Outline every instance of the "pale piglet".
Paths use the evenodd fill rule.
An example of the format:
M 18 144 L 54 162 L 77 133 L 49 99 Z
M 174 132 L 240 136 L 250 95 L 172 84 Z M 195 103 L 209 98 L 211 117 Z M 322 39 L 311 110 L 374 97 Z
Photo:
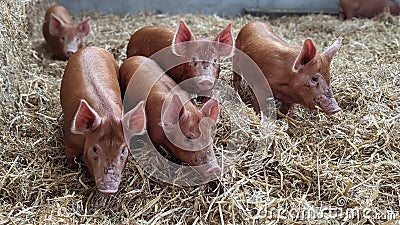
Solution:
M 120 66 L 121 88 L 125 92 L 124 105 L 134 105 L 143 100 L 146 100 L 147 132 L 153 144 L 156 148 L 162 147 L 168 150 L 178 159 L 196 168 L 204 177 L 210 177 L 218 175 L 222 172 L 218 164 L 213 149 L 213 135 L 219 114 L 219 104 L 217 100 L 211 98 L 199 109 L 190 101 L 190 97 L 188 93 L 177 86 L 175 82 L 168 76 L 163 71 L 155 61 L 141 56 L 134 56 L 125 60 L 125 62 Z
M 277 36 L 269 25 L 266 23 L 256 21 L 248 24 L 242 28 L 237 37 L 236 44 L 237 49 L 245 53 L 258 65 L 268 82 L 275 98 L 282 102 L 280 111 L 286 114 L 293 108 L 294 104 L 300 104 L 312 110 L 318 107 L 325 113 L 329 115 L 333 114 L 341 110 L 334 97 L 330 85 L 330 64 L 334 55 L 341 46 L 341 39 L 338 39 L 322 53 L 318 52 L 313 41 L 308 38 L 304 41 L 303 46 L 290 45 Z M 234 83 L 242 81 L 236 72 L 240 73 L 255 84 L 259 81 L 251 81 L 251 71 L 243 71 L 241 64 L 240 54 L 235 54 L 233 62 L 234 72 L 233 79 Z M 257 100 L 252 102 L 256 111 L 260 110 Z
M 49 8 L 46 12 L 44 21 L 42 29 L 43 34 L 46 41 L 49 49 L 55 58 L 66 60 L 80 48 L 82 47 L 82 41 L 83 37 L 88 35 L 90 28 L 89 21 L 90 23 L 90 18 L 85 19 L 85 20 L 77 25 L 75 25 L 73 20 L 70 15 L 68 11 L 65 7 L 58 5 L 54 5 Z
M 127 48 L 127 57 L 138 55 L 143 56 L 150 57 L 155 60 L 168 75 L 177 83 L 185 82 L 181 84 L 183 88 L 191 93 L 197 94 L 201 96 L 205 96 L 209 96 L 219 77 L 220 69 L 220 56 L 227 56 L 232 53 L 234 42 L 230 23 L 212 39 L 196 38 L 184 22 L 180 21 L 179 26 L 176 32 L 172 29 L 168 27 L 156 26 L 148 26 L 140 29 L 133 34 L 130 39 Z M 205 97 L 204 100 L 209 100 Z
M 391 15 L 399 15 L 400 11 L 400 7 L 398 5 L 395 0 L 339 0 L 339 20 L 349 19 L 353 17 L 364 18 L 372 18 L 378 14 L 383 12 L 387 8 Z
M 118 191 L 122 176 L 129 152 L 129 147 L 127 143 L 132 135 L 144 133 L 146 121 L 143 102 L 139 102 L 135 108 L 123 115 L 122 103 L 118 78 L 118 67 L 111 53 L 102 48 L 94 47 L 84 47 L 77 51 L 70 59 L 67 65 L 62 79 L 60 95 L 62 109 L 64 114 L 65 150 L 66 157 L 70 163 L 74 163 L 74 158 L 81 155 L 90 172 L 94 177 L 96 185 L 99 191 L 106 194 L 112 194 Z

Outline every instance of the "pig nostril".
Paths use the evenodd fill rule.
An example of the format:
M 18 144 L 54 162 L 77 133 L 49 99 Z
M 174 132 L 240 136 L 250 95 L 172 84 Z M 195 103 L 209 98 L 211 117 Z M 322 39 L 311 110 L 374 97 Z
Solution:
M 67 51 L 67 53 L 66 53 L 69 58 L 71 56 L 75 53 L 73 51 Z

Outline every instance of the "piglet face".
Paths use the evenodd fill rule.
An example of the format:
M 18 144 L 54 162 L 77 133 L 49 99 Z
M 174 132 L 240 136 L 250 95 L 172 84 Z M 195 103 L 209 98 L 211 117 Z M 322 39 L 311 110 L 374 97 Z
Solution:
M 299 76 L 295 83 L 297 84 L 294 88 L 300 99 L 299 102 L 301 102 L 311 110 L 313 110 L 318 106 L 325 114 L 331 115 L 341 110 L 341 109 L 338 105 L 328 84 L 330 80 L 325 78 L 326 77 L 317 72 L 311 75 L 307 75 L 299 74 Z
M 194 86 L 201 91 L 211 90 L 215 86 L 215 81 L 219 78 L 220 68 L 219 64 L 220 56 L 226 56 L 231 54 L 234 44 L 231 28 L 231 24 L 229 24 L 219 33 L 218 33 L 214 39 L 204 39 L 196 40 L 196 39 L 190 30 L 182 20 L 173 40 L 172 49 L 173 53 L 178 56 L 184 57 L 186 62 L 184 66 L 184 76 L 181 80 L 193 78 Z
M 217 121 L 219 113 L 219 109 L 218 102 L 213 99 L 207 101 L 199 111 L 195 106 L 185 107 L 178 95 L 174 95 L 171 103 L 165 110 L 162 122 L 165 134 L 171 144 L 170 149 L 175 156 L 182 161 L 196 168 L 203 176 L 208 177 L 216 176 L 221 173 L 221 169 L 217 163 L 213 149 L 213 140 L 215 129 L 215 124 Z M 190 102 L 185 104 L 191 104 Z
M 129 149 L 124 134 L 124 128 L 130 130 L 126 131 L 131 134 L 139 134 L 143 132 L 146 120 L 145 119 L 143 104 L 132 110 L 123 117 L 123 119 L 112 116 L 104 117 L 100 117 L 96 111 L 90 107 L 86 101 L 82 100 L 80 105 L 74 118 L 73 125 L 71 128 L 71 133 L 84 135 L 85 139 L 83 159 L 87 166 L 89 171 L 94 177 L 96 185 L 99 191 L 105 194 L 113 194 L 117 192 L 122 178 L 122 173 L 125 167 L 127 159 L 129 153 Z
M 333 114 L 341 110 L 336 101 L 330 88 L 330 74 L 329 69 L 331 60 L 333 56 L 339 48 L 341 44 L 341 39 L 336 40 L 334 44 L 327 49 L 323 54 L 318 54 L 314 44 L 311 39 L 306 39 L 303 45 L 303 47 L 293 66 L 293 70 L 298 73 L 292 78 L 291 85 L 299 103 L 303 104 L 312 110 L 318 107 L 325 113 L 329 115 Z
M 63 56 L 61 56 L 67 59 L 79 49 L 82 45 L 82 40 L 84 36 L 88 35 L 90 28 L 89 21 L 90 23 L 90 18 L 88 18 L 76 26 L 69 24 L 65 23 L 59 18 L 53 14 L 51 14 L 51 17 L 49 29 L 50 34 L 58 38 L 59 45 L 62 46 Z

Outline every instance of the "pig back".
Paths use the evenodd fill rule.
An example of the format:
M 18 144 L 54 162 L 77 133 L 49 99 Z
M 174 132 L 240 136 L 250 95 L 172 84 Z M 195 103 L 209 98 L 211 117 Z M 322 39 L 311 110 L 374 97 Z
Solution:
M 291 63 L 294 62 L 301 49 L 299 46 L 290 45 L 275 34 L 272 29 L 268 24 L 256 21 L 248 24 L 239 32 L 236 43 L 236 48 L 238 49 L 250 57 L 260 68 L 266 77 L 270 78 L 275 75 L 279 75 L 281 71 L 286 71 L 291 69 Z M 240 56 L 239 58 L 236 60 L 240 60 Z
M 138 103 L 143 100 L 147 100 L 147 98 L 153 88 L 157 89 L 160 85 L 164 72 L 159 66 L 156 62 L 148 58 L 141 56 L 134 56 L 125 60 L 123 64 L 121 65 L 120 70 L 121 89 L 124 94 L 124 102 L 125 110 L 128 110 L 134 106 Z
M 142 56 L 149 57 L 154 54 L 158 51 L 167 47 L 171 46 L 174 36 L 174 32 L 171 28 L 167 27 L 159 26 L 149 26 L 140 29 L 133 34 L 130 39 L 127 48 L 127 57 L 136 56 Z
M 107 115 L 115 115 L 122 116 L 122 105 L 118 77 L 118 67 L 111 53 L 104 49 L 96 47 L 85 47 L 78 50 L 69 60 L 64 72 L 62 80 L 60 94 L 61 104 L 64 114 L 64 127 L 66 131 L 70 129 L 73 118 L 80 103 L 80 99 L 85 99 L 90 106 L 98 113 L 100 117 Z

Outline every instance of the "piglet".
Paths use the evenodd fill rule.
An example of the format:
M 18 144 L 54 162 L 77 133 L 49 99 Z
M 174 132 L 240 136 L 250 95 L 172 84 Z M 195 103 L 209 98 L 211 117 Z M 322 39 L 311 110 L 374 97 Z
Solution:
M 149 26 L 141 28 L 132 35 L 127 46 L 127 57 L 138 55 L 143 56 L 150 57 L 158 63 L 177 84 L 187 80 L 182 86 L 185 90 L 202 96 L 209 96 L 219 77 L 220 69 L 220 56 L 227 56 L 231 54 L 234 44 L 231 27 L 230 23 L 212 39 L 207 39 L 203 38 L 197 39 L 183 21 L 180 21 L 179 26 L 176 32 L 172 29 L 168 27 L 156 26 Z M 209 100 L 206 97 L 202 100 Z
M 135 108 L 123 115 L 122 104 L 118 76 L 119 74 L 118 67 L 111 53 L 102 48 L 94 47 L 84 47 L 77 51 L 69 60 L 62 79 L 60 94 L 61 105 L 64 114 L 65 150 L 66 157 L 70 163 L 74 163 L 74 158 L 79 155 L 83 155 L 83 160 L 86 164 L 90 172 L 94 177 L 96 185 L 99 191 L 105 194 L 112 194 L 118 191 L 118 189 L 129 152 L 129 148 L 127 142 L 132 135 L 140 134 L 144 132 L 146 120 L 143 102 L 139 102 Z
M 349 19 L 353 17 L 364 18 L 371 18 L 382 12 L 388 7 L 390 14 L 395 15 L 399 15 L 400 11 L 400 7 L 398 5 L 395 0 L 339 0 L 339 20 Z
M 54 57 L 60 59 L 64 60 L 69 58 L 73 54 L 80 48 L 82 47 L 82 37 L 87 36 L 90 30 L 90 24 L 89 26 L 90 19 L 89 17 L 82 22 L 77 25 L 75 25 L 68 11 L 65 7 L 58 5 L 54 5 L 49 8 L 46 12 L 42 30 L 45 39 L 50 50 Z
M 155 61 L 142 56 L 134 56 L 125 60 L 120 68 L 121 84 L 121 88 L 125 95 L 124 102 L 125 106 L 130 105 L 134 105 L 143 100 L 146 100 L 145 110 L 147 119 L 147 131 L 151 141 L 156 148 L 162 147 L 168 150 L 177 158 L 183 162 L 195 167 L 204 177 L 208 178 L 221 174 L 221 169 L 217 163 L 213 149 L 213 133 L 219 114 L 219 105 L 217 100 L 211 98 L 199 109 L 191 102 L 189 94 L 183 90 L 168 76 L 164 72 Z
M 300 104 L 312 110 L 318 107 L 325 113 L 329 115 L 333 114 L 341 110 L 334 97 L 330 87 L 330 64 L 333 57 L 341 45 L 341 39 L 338 39 L 322 53 L 317 52 L 314 42 L 308 38 L 304 41 L 303 46 L 290 45 L 277 36 L 269 25 L 265 23 L 256 21 L 245 25 L 240 31 L 236 40 L 236 48 L 249 56 L 258 66 L 267 80 L 273 93 L 274 97 L 282 102 L 280 111 L 286 115 L 293 108 L 294 104 Z M 233 74 L 233 83 L 240 82 L 241 78 L 237 73 L 241 74 L 252 83 L 259 83 L 261 82 L 251 77 L 251 71 L 244 71 L 243 68 L 247 65 L 240 65 L 244 62 L 241 58 L 241 54 L 235 53 L 233 60 L 234 73 Z M 256 111 L 260 112 L 260 106 L 257 101 L 253 101 L 253 105 Z

